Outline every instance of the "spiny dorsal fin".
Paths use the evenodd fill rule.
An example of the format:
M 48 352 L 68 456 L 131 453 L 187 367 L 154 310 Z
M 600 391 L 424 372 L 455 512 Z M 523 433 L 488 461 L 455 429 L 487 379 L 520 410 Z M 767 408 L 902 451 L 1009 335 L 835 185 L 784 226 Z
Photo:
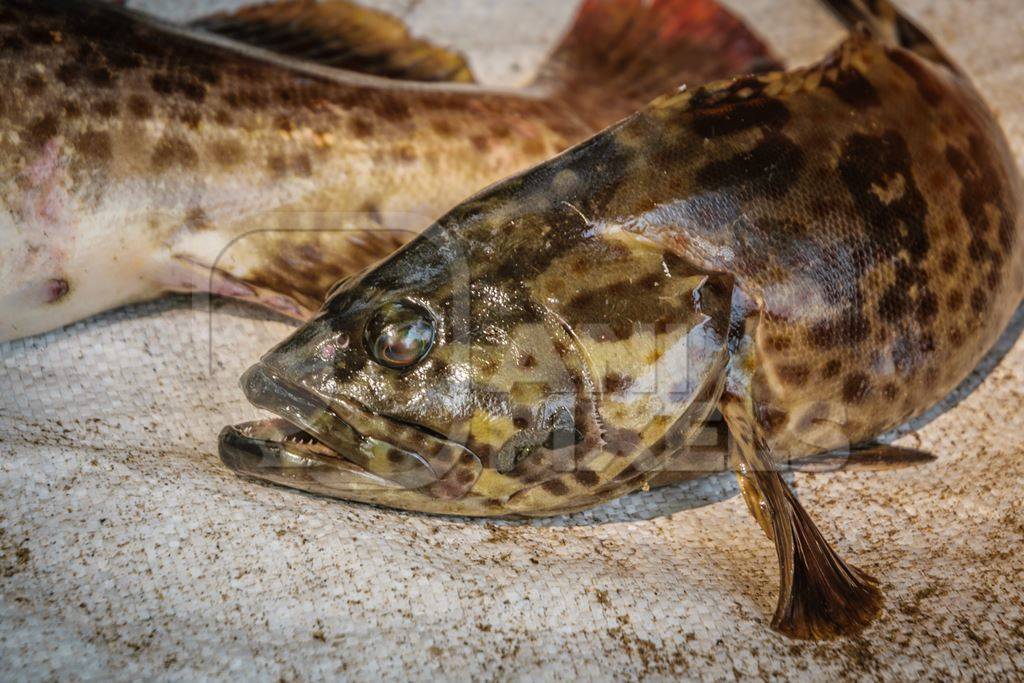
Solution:
M 876 39 L 890 46 L 903 48 L 917 54 L 924 59 L 944 65 L 955 73 L 959 72 L 958 68 L 938 46 L 933 39 L 887 0 L 822 0 L 825 4 L 843 24 L 852 30 L 860 26 Z
M 422 81 L 475 82 L 468 64 L 461 54 L 412 36 L 403 22 L 390 14 L 360 6 L 346 0 L 286 0 L 282 2 L 244 7 L 233 13 L 218 13 L 192 21 L 190 27 L 217 34 L 280 54 L 335 68 L 395 79 Z
M 606 99 L 611 91 L 622 104 L 621 116 L 628 115 L 655 97 L 684 84 L 700 84 L 732 76 L 776 70 L 782 68 L 762 41 L 738 19 L 713 0 L 584 0 L 572 28 L 540 71 L 536 84 L 578 100 L 590 96 Z

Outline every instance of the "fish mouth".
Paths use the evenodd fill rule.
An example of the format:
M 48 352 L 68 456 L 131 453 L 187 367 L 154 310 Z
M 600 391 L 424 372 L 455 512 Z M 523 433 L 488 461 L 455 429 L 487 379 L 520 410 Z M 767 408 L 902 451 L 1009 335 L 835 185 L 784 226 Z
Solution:
M 363 494 L 386 491 L 420 489 L 437 484 L 456 461 L 479 460 L 461 446 L 417 426 L 375 413 L 349 399 L 325 399 L 261 362 L 246 370 L 239 383 L 250 402 L 278 416 L 225 427 L 219 437 L 219 451 L 222 461 L 237 474 L 319 494 L 345 498 L 361 498 Z

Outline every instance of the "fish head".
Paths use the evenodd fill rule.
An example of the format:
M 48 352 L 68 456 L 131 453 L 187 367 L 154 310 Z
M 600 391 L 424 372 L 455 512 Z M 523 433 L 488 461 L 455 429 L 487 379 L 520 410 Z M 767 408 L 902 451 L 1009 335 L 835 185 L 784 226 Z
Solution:
M 335 496 L 418 509 L 480 513 L 466 501 L 485 501 L 504 512 L 520 510 L 509 501 L 535 486 L 584 471 L 578 490 L 548 485 L 561 500 L 530 503 L 523 509 L 573 505 L 573 497 L 594 496 L 595 487 L 613 488 L 612 478 L 650 449 L 660 454 L 672 425 L 698 425 L 710 410 L 724 365 L 731 285 L 618 224 L 596 225 L 587 219 L 581 207 L 552 193 L 548 184 L 515 179 L 462 205 L 374 269 L 336 284 L 318 315 L 266 355 L 242 377 L 242 387 L 251 402 L 284 418 L 228 428 L 222 436 L 222 457 L 241 473 Z M 419 492 L 415 503 L 395 496 L 397 489 Z M 427 504 L 425 499 L 463 504 Z

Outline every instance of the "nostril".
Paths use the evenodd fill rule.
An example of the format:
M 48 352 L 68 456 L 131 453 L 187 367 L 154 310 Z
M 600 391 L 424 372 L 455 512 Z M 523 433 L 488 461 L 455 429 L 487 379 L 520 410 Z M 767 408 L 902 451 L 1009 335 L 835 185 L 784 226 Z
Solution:
M 341 334 L 333 339 L 322 344 L 317 352 L 317 354 L 322 361 L 330 363 L 335 361 L 339 352 L 348 348 L 349 344 L 349 336 L 346 334 Z

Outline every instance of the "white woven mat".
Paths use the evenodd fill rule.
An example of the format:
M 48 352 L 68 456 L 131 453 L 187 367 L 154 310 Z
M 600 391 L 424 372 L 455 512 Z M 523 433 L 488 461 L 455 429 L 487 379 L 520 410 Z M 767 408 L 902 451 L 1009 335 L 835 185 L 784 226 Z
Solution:
M 1024 669 L 1024 503 L 1024 340 L 1007 335 L 1002 360 L 960 394 L 963 400 L 905 438 L 905 443 L 940 454 L 938 463 L 897 472 L 796 475 L 797 493 L 842 554 L 882 578 L 887 601 L 883 618 L 859 638 L 820 644 L 792 642 L 766 629 L 777 587 L 775 552 L 748 515 L 729 477 L 635 495 L 587 513 L 531 523 L 499 523 L 423 516 L 347 504 L 239 480 L 222 466 L 215 452 L 219 427 L 254 415 L 235 386 L 240 371 L 289 329 L 246 308 L 220 302 L 210 309 L 181 297 L 114 312 L 45 336 L 0 346 L 0 679 L 311 679 L 315 678 L 487 680 L 782 677 L 943 678 L 950 674 L 1019 677 Z M 969 3 L 905 2 L 970 71 L 1001 114 L 1018 152 L 1024 152 L 1024 6 L 1016 0 Z M 785 56 L 807 62 L 840 34 L 812 2 L 742 2 L 742 11 Z M 560 6 L 533 3 L 526 17 L 504 2 L 501 25 L 527 21 L 555 25 L 569 17 L 572 2 Z M 391 3 L 419 21 L 459 21 L 455 0 Z M 503 32 L 480 32 L 478 23 L 468 47 L 500 40 Z M 1013 327 L 1024 328 L 1024 310 Z

